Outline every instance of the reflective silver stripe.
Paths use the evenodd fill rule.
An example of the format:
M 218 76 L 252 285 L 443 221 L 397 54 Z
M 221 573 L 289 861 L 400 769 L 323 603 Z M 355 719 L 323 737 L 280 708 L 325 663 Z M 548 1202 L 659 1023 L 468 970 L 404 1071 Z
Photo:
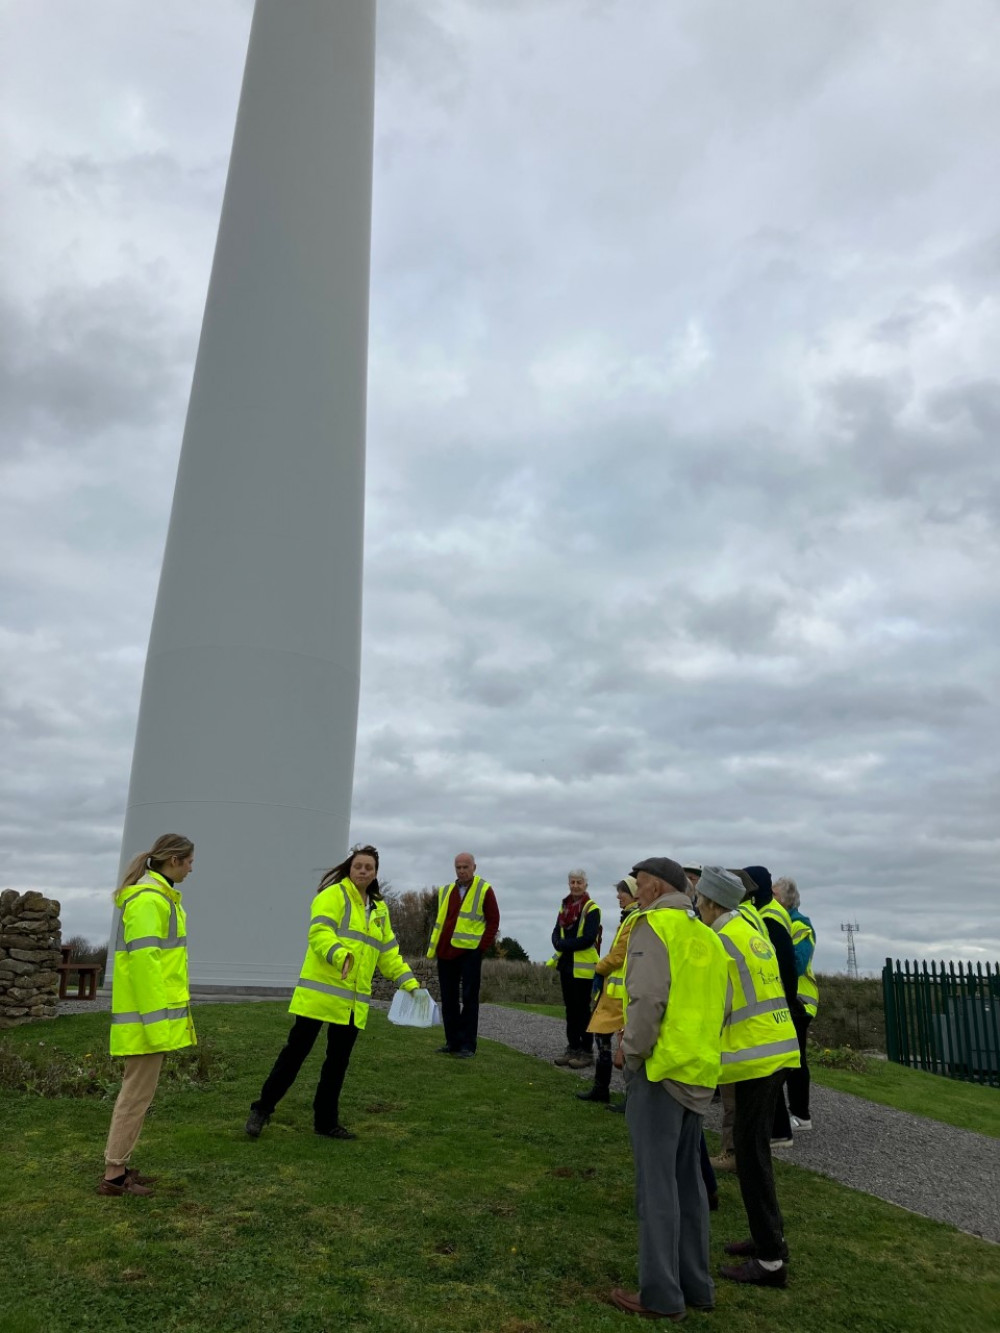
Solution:
M 394 979 L 397 986 L 402 984 L 410 980 L 416 980 L 415 976 L 409 968 L 406 971 Z
M 452 937 L 452 941 L 465 941 L 471 943 L 477 943 L 481 937 L 480 935 L 454 931 Z
M 168 939 L 177 939 L 177 926 L 176 905 L 169 896 L 159 886 L 152 883 L 140 881 L 136 886 L 136 891 L 123 901 L 119 910 L 118 927 L 115 948 L 115 952 L 128 951 L 130 946 L 124 937 L 124 910 L 133 901 L 143 893 L 148 892 L 156 893 L 167 901 L 171 909 L 170 921 L 168 927 Z
M 729 1022 L 734 1023 L 746 1020 L 750 1018 L 787 1009 L 787 1001 L 782 997 L 749 1004 L 733 1010 Z
M 138 1023 L 147 1024 L 178 1019 L 188 1017 L 189 1010 L 186 1006 L 182 1008 L 165 1008 L 145 1013 L 135 1011 L 131 1012 L 112 1014 L 112 1024 Z
M 321 924 L 327 925 L 336 930 L 338 929 L 338 923 L 332 918 L 323 915 L 319 915 L 312 918 L 310 922 L 310 926 Z
M 741 986 L 749 1005 L 757 1002 L 757 994 L 753 979 L 745 958 L 737 943 L 731 938 L 725 934 L 725 928 L 719 936 L 728 954 L 736 964 Z
M 353 990 L 308 979 L 300 976 L 297 983 L 297 987 L 307 989 L 353 1001 L 358 1000 L 367 1004 L 368 996 L 360 996 Z
M 174 937 L 160 937 L 150 936 L 128 941 L 124 944 L 124 951 L 129 952 L 143 948 L 154 947 L 167 950 L 186 947 L 186 936 Z
M 799 1052 L 799 1045 L 796 1037 L 782 1041 L 758 1045 L 734 1052 L 722 1052 L 722 1064 L 731 1064 L 766 1058 L 787 1053 Z
M 327 963 L 332 965 L 333 959 L 333 955 L 343 946 L 337 945 L 333 945 L 328 951 L 325 957 Z
M 588 972 L 592 974 L 596 971 L 596 962 L 574 962 L 574 972 Z

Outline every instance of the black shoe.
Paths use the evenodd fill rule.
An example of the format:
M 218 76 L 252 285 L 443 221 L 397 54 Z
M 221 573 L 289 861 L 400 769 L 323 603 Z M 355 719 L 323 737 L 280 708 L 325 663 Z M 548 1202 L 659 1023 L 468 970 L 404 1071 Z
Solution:
M 264 1127 L 269 1123 L 270 1115 L 262 1112 L 257 1107 L 251 1107 L 250 1112 L 245 1124 L 245 1131 L 248 1136 L 254 1139 L 258 1139 Z
M 447 1044 L 437 1047 L 435 1053 L 452 1054 L 452 1048 Z
M 341 1140 L 355 1140 L 357 1135 L 349 1131 L 343 1126 L 338 1124 L 332 1130 L 322 1130 L 316 1129 L 315 1133 L 321 1136 Z
M 611 1103 L 606 1106 L 606 1109 L 611 1112 L 620 1114 L 624 1114 L 626 1110 L 626 1105 L 624 1101 L 617 1103 Z
M 474 1058 L 475 1052 L 466 1048 L 462 1048 L 451 1053 L 457 1058 L 463 1059 Z
M 741 1241 L 726 1243 L 724 1247 L 725 1254 L 743 1258 L 756 1258 L 758 1253 L 757 1247 L 754 1241 L 750 1238 Z M 780 1257 L 782 1261 L 787 1263 L 789 1259 L 789 1253 L 787 1242 L 783 1240 Z
M 738 1265 L 722 1266 L 719 1270 L 720 1275 L 737 1283 L 782 1288 L 787 1287 L 788 1277 L 788 1268 L 786 1263 L 782 1262 L 780 1268 L 772 1271 L 763 1268 L 756 1258 L 750 1257 L 743 1263 Z
M 589 1091 L 576 1094 L 578 1099 L 584 1101 L 608 1104 L 610 1100 L 609 1092 L 605 1089 L 600 1089 L 596 1087 L 592 1087 Z

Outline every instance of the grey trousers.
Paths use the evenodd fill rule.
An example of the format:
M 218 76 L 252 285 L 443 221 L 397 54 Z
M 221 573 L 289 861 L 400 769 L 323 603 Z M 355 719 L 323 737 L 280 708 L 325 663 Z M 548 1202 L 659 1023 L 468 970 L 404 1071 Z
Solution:
M 664 1314 L 680 1313 L 687 1306 L 713 1306 L 714 1286 L 709 1270 L 709 1209 L 700 1167 L 701 1116 L 681 1106 L 660 1083 L 649 1083 L 644 1069 L 626 1073 L 627 1092 L 626 1119 L 631 1137 L 636 1173 L 636 1206 L 639 1228 L 639 1298 L 646 1307 Z

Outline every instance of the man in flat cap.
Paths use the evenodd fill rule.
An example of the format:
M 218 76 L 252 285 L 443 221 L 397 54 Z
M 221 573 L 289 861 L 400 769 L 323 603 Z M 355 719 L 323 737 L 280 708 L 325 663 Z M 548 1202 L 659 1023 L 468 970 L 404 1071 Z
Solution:
M 626 1114 L 636 1167 L 636 1206 L 639 1223 L 639 1291 L 612 1290 L 611 1299 L 621 1310 L 680 1322 L 687 1308 L 712 1309 L 715 1289 L 709 1270 L 709 1209 L 700 1167 L 702 1120 L 719 1077 L 722 1029 L 726 1011 L 728 976 L 725 950 L 717 936 L 697 918 L 688 895 L 684 871 L 676 861 L 656 856 L 633 866 L 639 911 L 629 938 L 626 966 L 623 1050 L 627 1091 Z
M 771 1126 L 787 1068 L 799 1064 L 798 1038 L 788 1008 L 777 958 L 768 934 L 739 908 L 746 889 L 734 873 L 718 867 L 704 866 L 698 887 L 698 908 L 702 918 L 722 942 L 728 961 L 731 1004 L 723 1032 L 719 1086 L 735 1085 L 734 1141 L 737 1172 L 751 1237 L 726 1244 L 726 1252 L 745 1261 L 721 1268 L 722 1275 L 736 1282 L 779 1287 L 786 1286 L 788 1250 L 784 1236 L 782 1215 L 777 1200 L 771 1155 Z

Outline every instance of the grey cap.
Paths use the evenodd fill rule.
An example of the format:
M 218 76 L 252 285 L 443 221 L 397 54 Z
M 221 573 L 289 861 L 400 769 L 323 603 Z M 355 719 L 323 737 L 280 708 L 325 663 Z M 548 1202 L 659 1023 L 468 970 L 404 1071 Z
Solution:
M 664 882 L 678 892 L 688 893 L 688 883 L 683 870 L 679 863 L 669 858 L 663 857 L 650 857 L 632 866 L 632 874 L 637 875 L 641 870 Z
M 703 866 L 697 889 L 701 896 L 728 910 L 737 908 L 745 896 L 745 889 L 740 879 L 726 869 L 716 866 Z

